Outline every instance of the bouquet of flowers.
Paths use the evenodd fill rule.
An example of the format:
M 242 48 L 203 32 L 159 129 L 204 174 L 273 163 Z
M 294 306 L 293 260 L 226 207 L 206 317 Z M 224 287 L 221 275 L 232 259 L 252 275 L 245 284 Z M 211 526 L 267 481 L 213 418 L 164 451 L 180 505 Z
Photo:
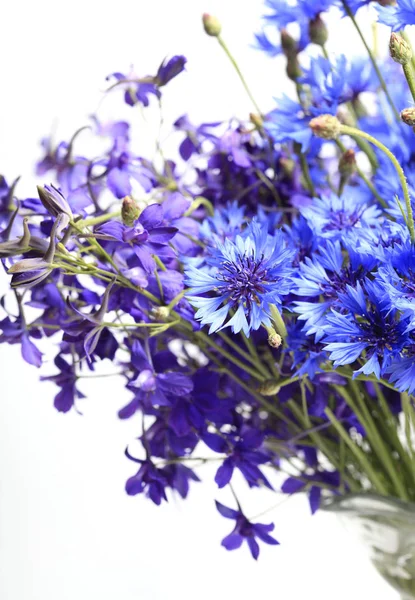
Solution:
M 232 479 L 237 469 L 250 487 L 274 488 L 272 472 L 283 473 L 283 494 L 307 493 L 313 514 L 327 498 L 371 494 L 415 503 L 415 408 L 412 395 L 415 390 L 415 230 L 414 226 L 415 164 L 415 59 L 405 27 L 415 23 L 415 0 L 266 0 L 263 28 L 254 42 L 259 50 L 286 62 L 287 95 L 279 94 L 273 111 L 263 114 L 223 38 L 219 21 L 210 15 L 203 15 L 204 31 L 223 47 L 253 104 L 248 118 L 194 125 L 187 115 L 179 116 L 172 126 L 179 152 L 167 158 L 162 144 L 164 87 L 185 71 L 186 58 L 179 56 L 164 60 L 154 75 L 112 73 L 108 78 L 108 94 L 118 95 L 131 111 L 160 111 L 160 129 L 153 157 L 136 155 L 132 127 L 124 120 L 104 122 L 96 114 L 67 141 L 42 140 L 43 155 L 36 168 L 42 180 L 36 197 L 18 198 L 18 182 L 0 178 L 0 258 L 10 278 L 10 293 L 1 299 L 0 342 L 20 345 L 23 360 L 41 369 L 40 338 L 47 338 L 54 353 L 54 369 L 47 363 L 41 379 L 55 382 L 54 408 L 63 413 L 80 408 L 84 399 L 81 381 L 101 363 L 131 393 L 128 405 L 119 407 L 118 419 L 136 419 L 138 444 L 134 452 L 126 439 L 126 458 L 131 461 L 132 475 L 126 483 L 127 495 L 145 494 L 157 506 L 175 492 L 185 499 L 207 459 L 217 461 L 216 485 L 231 488 L 235 505 L 215 504 L 220 515 L 234 523 L 221 544 L 230 551 L 246 542 L 255 560 L 261 543 L 278 544 L 273 524 L 257 523 L 242 511 Z M 353 23 L 362 41 L 362 57 L 329 54 L 326 20 L 328 11 Z M 355 15 L 361 8 L 391 30 L 389 51 L 378 51 L 363 35 Z M 77 149 L 89 135 L 100 151 L 86 156 Z

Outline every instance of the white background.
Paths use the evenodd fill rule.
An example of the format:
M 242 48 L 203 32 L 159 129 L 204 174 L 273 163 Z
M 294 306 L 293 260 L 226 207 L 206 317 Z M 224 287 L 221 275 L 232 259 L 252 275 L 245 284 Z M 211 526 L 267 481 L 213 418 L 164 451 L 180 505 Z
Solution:
M 275 534 L 282 546 L 275 548 L 262 546 L 259 562 L 252 561 L 246 548 L 231 554 L 220 547 L 220 541 L 233 525 L 215 512 L 213 498 L 229 504 L 233 501 L 212 483 L 214 471 L 210 466 L 199 471 L 205 482 L 194 486 L 187 502 L 175 501 L 158 508 L 142 497 L 130 498 L 123 491 L 125 480 L 135 469 L 123 456 L 125 445 L 140 433 L 138 421 L 118 422 L 115 411 L 123 404 L 123 389 L 115 379 L 92 380 L 83 386 L 89 398 L 81 404 L 82 414 L 59 415 L 53 408 L 54 385 L 38 383 L 38 371 L 22 362 L 18 347 L 1 345 L 0 350 L 1 387 L 0 418 L 0 599 L 8 600 L 205 600 L 217 598 L 300 600 L 304 598 L 331 600 L 367 599 L 392 600 L 395 596 L 371 569 L 362 549 L 346 534 L 333 515 L 320 514 L 311 518 L 305 498 L 290 499 L 257 490 L 247 493 L 237 481 L 249 516 L 280 504 L 259 520 L 276 522 Z M 199 15 L 206 10 L 221 17 L 225 34 L 264 110 L 269 109 L 284 84 L 281 68 L 249 47 L 262 10 L 261 0 L 119 0 L 115 2 L 76 0 L 70 2 L 17 0 L 1 8 L 0 63 L 0 169 L 9 179 L 24 174 L 19 193 L 33 195 L 33 162 L 39 155 L 38 140 L 55 126 L 65 136 L 80 126 L 99 103 L 107 74 L 115 70 L 126 71 L 133 62 L 139 74 L 153 73 L 166 55 L 183 54 L 189 59 L 187 73 L 172 83 L 166 93 L 166 118 L 188 112 L 195 122 L 246 115 L 252 108 L 232 70 L 214 41 L 203 36 Z M 335 37 L 350 47 L 351 39 L 339 28 Z M 140 142 L 145 148 L 147 131 L 145 125 Z

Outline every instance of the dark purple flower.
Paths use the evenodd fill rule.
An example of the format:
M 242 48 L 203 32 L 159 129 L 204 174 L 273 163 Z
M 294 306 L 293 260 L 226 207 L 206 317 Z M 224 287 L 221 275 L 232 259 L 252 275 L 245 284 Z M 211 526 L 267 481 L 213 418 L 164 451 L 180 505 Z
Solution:
M 161 259 L 174 257 L 174 253 L 168 244 L 178 230 L 174 227 L 163 226 L 163 210 L 161 206 L 157 204 L 153 204 L 146 207 L 142 212 L 139 218 L 134 223 L 133 227 L 129 227 L 118 221 L 110 221 L 102 225 L 94 230 L 98 237 L 110 241 L 116 242 L 130 246 L 134 252 L 141 266 L 146 272 L 150 273 L 154 271 L 156 267 L 156 263 L 153 257 L 154 254 Z
M 183 56 L 174 56 L 169 60 L 165 60 L 160 66 L 157 73 L 156 78 L 157 85 L 160 87 L 165 85 L 179 74 L 184 70 L 187 59 Z
M 147 353 L 143 346 L 138 340 L 134 340 L 131 349 L 131 356 L 132 364 L 138 375 L 128 384 L 128 388 L 135 392 L 135 397 L 129 404 L 119 411 L 119 418 L 124 419 L 131 417 L 139 408 L 151 406 L 171 406 L 173 397 L 185 395 L 191 392 L 193 388 L 193 382 L 187 375 L 169 370 L 173 366 L 177 366 L 177 360 L 171 353 L 167 352 L 151 355 Z
M 279 545 L 279 542 L 268 534 L 274 530 L 274 524 L 254 524 L 250 522 L 240 510 L 231 509 L 216 501 L 216 505 L 217 509 L 222 516 L 226 518 L 236 520 L 235 527 L 231 533 L 222 540 L 222 545 L 228 550 L 232 550 L 240 548 L 243 542 L 246 541 L 253 557 L 256 561 L 259 555 L 260 549 L 256 538 L 265 543 L 272 545 Z

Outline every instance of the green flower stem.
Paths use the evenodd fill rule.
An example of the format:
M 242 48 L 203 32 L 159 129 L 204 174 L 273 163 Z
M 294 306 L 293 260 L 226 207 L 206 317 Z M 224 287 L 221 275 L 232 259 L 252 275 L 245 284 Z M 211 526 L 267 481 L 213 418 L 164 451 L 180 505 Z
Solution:
M 230 337 L 223 332 L 219 330 L 218 334 L 223 340 L 241 356 L 247 361 L 252 363 L 255 367 L 264 377 L 269 378 L 269 374 L 266 368 L 262 365 L 260 361 L 259 356 L 252 353 L 248 353 L 241 349 L 238 344 L 233 341 Z
M 372 447 L 376 454 L 388 473 L 390 480 L 394 483 L 396 495 L 402 499 L 408 501 L 409 497 L 405 486 L 398 474 L 396 467 L 390 456 L 390 448 L 386 447 L 379 431 L 378 425 L 375 423 L 362 395 L 361 391 L 356 381 L 351 381 L 350 384 L 355 400 L 354 401 L 346 388 L 341 386 L 334 386 L 338 394 L 342 396 L 346 402 L 358 417 L 365 430 Z
M 351 451 L 361 466 L 363 470 L 378 492 L 383 495 L 388 495 L 388 491 L 379 475 L 372 465 L 366 453 L 352 440 L 347 432 L 335 416 L 329 407 L 326 407 L 325 413 L 340 436 L 344 441 L 346 445 Z
M 405 40 L 411 48 L 412 50 L 412 45 L 409 37 L 405 31 L 401 31 L 400 34 Z M 411 62 L 414 68 L 415 68 L 415 55 L 413 51 L 412 52 Z
M 414 410 L 409 397 L 407 393 L 402 393 L 401 395 L 402 407 L 404 412 L 405 420 L 405 430 L 406 444 L 411 457 L 412 473 L 415 479 L 415 450 L 413 444 L 413 438 L 415 431 L 415 419 Z
M 297 155 L 299 159 L 302 172 L 306 185 L 312 197 L 316 197 L 316 191 L 311 177 L 307 160 L 305 154 L 298 150 Z
M 274 323 L 275 327 L 277 331 L 283 339 L 286 339 L 288 334 L 287 331 L 285 323 L 280 312 L 276 306 L 271 304 L 270 308 L 271 314 L 271 318 Z
M 220 35 L 216 37 L 220 45 L 229 59 L 236 71 L 246 92 L 250 99 L 258 115 L 261 115 L 262 113 L 259 106 L 255 100 L 245 79 L 235 59 L 224 41 Z
M 333 466 L 341 472 L 342 478 L 348 485 L 351 491 L 359 491 L 361 486 L 351 477 L 341 470 L 341 461 L 335 456 L 335 452 L 331 450 L 329 441 L 323 437 L 317 432 L 310 428 L 309 433 L 309 437 L 317 448 L 323 453 Z M 296 404 L 294 400 L 288 400 L 287 405 L 301 424 L 305 427 L 304 416 L 302 409 Z
M 88 218 L 84 220 L 78 221 L 76 223 L 78 227 L 89 227 L 107 222 L 108 221 L 116 218 L 121 215 L 121 211 L 120 210 L 104 214 L 97 217 Z
M 380 70 L 377 64 L 376 59 L 363 34 L 348 4 L 347 0 L 342 0 L 342 3 L 345 9 L 346 13 L 352 21 L 360 38 L 364 45 L 367 51 L 380 83 L 381 87 L 384 92 L 396 119 L 400 122 L 400 117 L 399 113 L 396 108 L 387 88 L 386 83 Z
M 352 136 L 354 138 L 363 138 L 370 142 L 386 154 L 393 164 L 396 170 L 402 187 L 406 208 L 406 215 L 407 225 L 409 230 L 412 243 L 415 243 L 415 234 L 414 221 L 411 203 L 408 186 L 405 174 L 399 162 L 391 151 L 378 140 L 372 136 L 358 129 L 344 125 L 341 125 L 340 129 L 340 133 Z
M 222 356 L 240 368 L 244 371 L 250 374 L 255 380 L 262 382 L 265 380 L 265 377 L 252 368 L 247 365 L 231 354 L 225 349 L 217 344 L 213 339 L 202 331 L 199 331 L 194 334 L 195 339 L 200 340 L 205 344 L 209 346 L 222 354 Z
M 413 68 L 411 61 L 403 65 L 403 70 L 409 87 L 411 92 L 412 97 L 415 101 L 415 80 Z

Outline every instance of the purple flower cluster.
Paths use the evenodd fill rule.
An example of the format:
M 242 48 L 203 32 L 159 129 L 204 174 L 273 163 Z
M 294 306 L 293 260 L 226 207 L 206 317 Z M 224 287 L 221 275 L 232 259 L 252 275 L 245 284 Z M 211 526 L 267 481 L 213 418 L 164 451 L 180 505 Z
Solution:
M 126 456 L 139 469 L 126 482 L 127 495 L 146 494 L 157 506 L 175 492 L 185 499 L 192 485 L 200 480 L 198 467 L 211 460 L 217 464 L 215 480 L 219 490 L 231 488 L 238 509 L 216 502 L 219 513 L 236 524 L 221 544 L 230 551 L 246 543 L 256 560 L 260 543 L 279 544 L 270 534 L 275 526 L 252 522 L 241 509 L 234 487 L 236 470 L 249 487 L 281 488 L 283 494 L 308 493 L 312 513 L 326 496 L 371 488 L 385 494 L 399 495 L 401 476 L 407 497 L 415 499 L 415 483 L 409 463 L 396 455 L 404 451 L 395 430 L 389 462 L 379 450 L 379 437 L 388 438 L 402 411 L 412 410 L 410 395 L 415 391 L 415 246 L 410 194 L 415 190 L 413 133 L 393 115 L 409 103 L 404 74 L 395 61 L 384 59 L 382 80 L 368 60 L 313 55 L 303 62 L 301 55 L 312 43 L 325 47 L 315 27 L 322 27 L 321 15 L 335 6 L 350 15 L 368 2 L 267 0 L 267 27 L 272 26 L 282 39 L 271 43 L 268 33 L 257 35 L 257 43 L 268 55 L 284 54 L 298 93 L 297 100 L 284 95 L 268 115 L 252 114 L 249 120 L 195 124 L 184 114 L 173 123 L 178 149 L 176 158 L 137 156 L 127 121 L 103 123 L 95 116 L 90 127 L 80 128 L 71 139 L 54 146 L 46 139 L 36 173 L 56 182 L 38 187 L 38 198 L 16 199 L 17 185 L 0 176 L 0 259 L 11 280 L 12 294 L 1 301 L 0 343 L 20 344 L 23 360 L 39 368 L 43 362 L 38 340 L 46 338 L 55 351 L 55 372 L 41 376 L 58 387 L 53 406 L 62 413 L 77 409 L 83 399 L 82 380 L 101 361 L 129 392 L 129 402 L 119 406 L 118 418 L 136 420 L 139 451 L 127 447 Z M 187 59 L 179 55 L 163 62 L 154 76 L 112 74 L 110 90 L 122 89 L 125 103 L 155 110 L 164 86 L 182 72 Z M 408 22 L 409 0 L 395 7 L 382 2 L 378 9 L 384 23 L 399 29 Z M 74 152 L 82 135 L 100 139 L 104 149 L 97 158 Z M 338 127 L 336 134 L 313 135 L 332 122 Z M 299 24 L 300 38 L 291 37 L 286 28 L 292 23 Z M 391 82 L 395 93 L 383 93 Z M 353 137 L 338 137 L 352 129 Z

